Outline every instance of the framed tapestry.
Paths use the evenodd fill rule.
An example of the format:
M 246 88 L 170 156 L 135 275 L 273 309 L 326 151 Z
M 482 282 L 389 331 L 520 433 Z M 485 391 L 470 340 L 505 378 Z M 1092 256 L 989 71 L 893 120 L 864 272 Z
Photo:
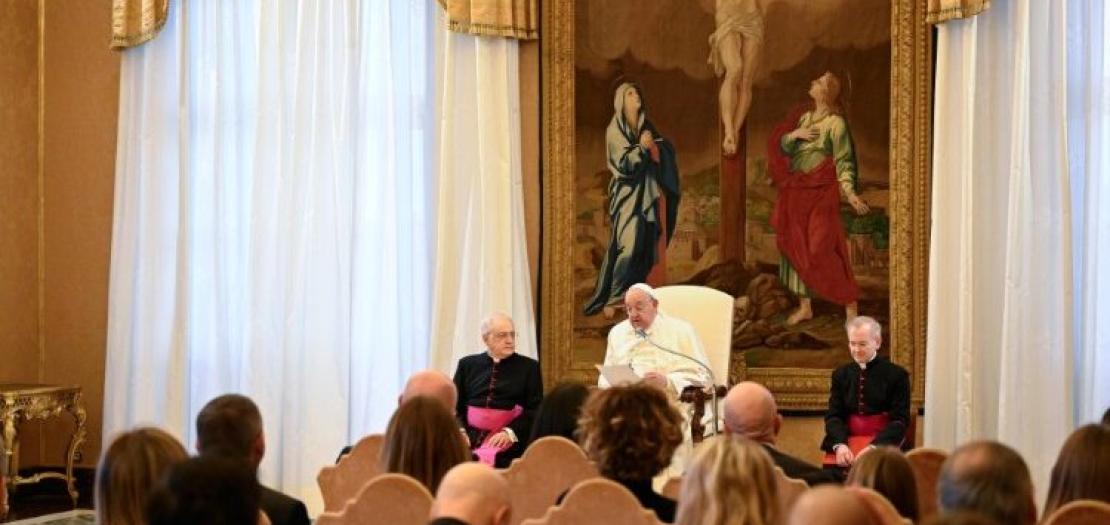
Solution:
M 631 283 L 705 285 L 735 297 L 729 383 L 747 379 L 767 384 L 783 409 L 814 410 L 826 407 L 831 369 L 849 360 L 843 321 L 856 313 L 873 316 L 884 326 L 882 351 L 911 372 L 915 406 L 923 400 L 928 237 L 932 31 L 925 21 L 925 2 L 907 0 L 547 0 L 542 7 L 543 225 L 541 352 L 546 384 L 569 378 L 594 382 L 609 328 L 625 317 L 620 297 Z

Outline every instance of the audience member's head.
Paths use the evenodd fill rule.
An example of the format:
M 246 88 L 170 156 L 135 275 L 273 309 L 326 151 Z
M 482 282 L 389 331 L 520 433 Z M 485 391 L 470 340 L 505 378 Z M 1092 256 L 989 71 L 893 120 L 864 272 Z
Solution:
M 1110 426 L 1098 424 L 1092 424 L 1081 427 L 1071 434 L 1062 447 L 1052 472 L 1050 485 L 1043 515 L 1046 517 L 1061 506 L 1071 501 L 1079 499 L 1097 500 L 1110 503 Z
M 741 382 L 730 389 L 724 401 L 724 416 L 726 432 L 759 442 L 773 444 L 781 427 L 782 417 L 778 414 L 775 399 L 769 390 L 756 382 Z
M 108 447 L 101 458 L 96 474 L 95 503 L 97 522 L 102 525 L 140 525 L 146 523 L 145 511 L 151 489 L 173 465 L 185 461 L 188 457 L 186 450 L 176 439 L 164 431 L 154 428 L 139 428 L 117 436 Z
M 845 484 L 869 488 L 881 494 L 891 502 L 901 516 L 915 522 L 919 518 L 916 484 L 912 468 L 909 462 L 896 447 L 880 447 L 862 454 L 852 466 Z
M 395 412 L 389 422 L 385 435 L 379 462 L 384 471 L 409 475 L 424 484 L 430 492 L 435 493 L 444 475 L 453 467 L 470 459 L 468 447 L 455 419 L 439 401 L 426 397 L 418 396 L 403 403 Z
M 675 525 L 773 525 L 779 523 L 779 504 L 774 466 L 767 452 L 756 442 L 741 438 L 731 439 L 717 436 L 701 445 L 684 474 Z
M 561 436 L 571 440 L 576 440 L 577 423 L 581 413 L 582 406 L 589 394 L 589 390 L 583 383 L 572 381 L 558 383 L 544 398 L 537 411 L 531 437 L 530 442 L 545 436 Z
M 1107 408 L 1107 409 L 1104 413 L 1101 420 L 1101 424 L 1106 425 L 1110 425 L 1110 408 Z
M 1032 483 L 1029 471 L 1023 459 L 1015 451 L 1003 444 L 992 441 L 976 441 L 958 447 L 943 464 L 938 478 L 938 501 L 941 513 L 957 511 L 971 511 L 980 513 L 1000 523 L 1017 525 L 1036 523 L 1036 508 Z
M 1002 525 L 979 513 L 966 511 L 960 511 L 945 514 L 937 515 L 925 521 L 923 525 Z
M 197 441 L 197 450 L 202 455 L 218 454 L 245 461 L 257 468 L 265 453 L 265 443 L 262 418 L 258 408 L 250 398 L 239 394 L 226 394 L 210 400 L 198 414 L 196 419 Z
M 256 478 L 253 465 L 240 459 L 221 455 L 201 455 L 175 465 L 151 494 L 148 510 L 149 525 L 251 525 L 259 522 L 261 490 Z
M 798 498 L 790 512 L 788 525 L 871 525 L 874 521 L 871 514 L 866 505 L 858 496 L 842 488 L 823 485 L 806 491 Z
M 641 383 L 632 385 L 614 387 L 598 391 L 586 400 L 578 425 L 579 441 L 589 458 L 594 461 L 603 476 L 620 481 L 640 481 L 649 480 L 669 465 L 674 451 L 683 440 L 681 415 L 670 403 L 666 395 L 661 389 Z
M 423 370 L 412 375 L 406 383 L 403 391 L 398 400 L 398 406 L 417 396 L 430 397 L 440 402 L 453 414 L 456 410 L 458 395 L 457 389 L 453 381 L 445 374 L 436 370 Z
M 431 512 L 432 519 L 445 518 L 452 518 L 470 525 L 505 525 L 509 523 L 511 512 L 508 484 L 501 475 L 488 466 L 477 462 L 461 463 L 451 469 L 443 478 L 436 493 Z

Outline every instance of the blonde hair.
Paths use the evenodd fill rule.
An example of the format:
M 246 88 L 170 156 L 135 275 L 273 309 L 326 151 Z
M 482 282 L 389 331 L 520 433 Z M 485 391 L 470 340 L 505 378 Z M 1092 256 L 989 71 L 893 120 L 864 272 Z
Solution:
M 172 466 L 185 461 L 188 457 L 186 450 L 173 436 L 157 428 L 146 427 L 119 434 L 103 454 L 96 472 L 95 503 L 98 525 L 146 525 L 145 509 L 152 490 Z
M 772 460 L 762 446 L 748 439 L 735 436 L 717 436 L 703 443 L 696 453 L 692 463 L 687 469 L 683 479 L 675 525 L 772 525 L 780 521 L 777 481 Z

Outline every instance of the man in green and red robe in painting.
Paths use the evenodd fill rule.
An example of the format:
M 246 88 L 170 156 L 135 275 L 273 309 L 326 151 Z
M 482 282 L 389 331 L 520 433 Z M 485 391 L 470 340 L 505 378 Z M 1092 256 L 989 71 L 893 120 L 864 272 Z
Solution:
M 856 193 L 858 172 L 853 142 L 847 123 L 841 114 L 839 80 L 828 72 L 812 82 L 809 93 L 815 103 L 812 109 L 796 109 L 788 118 L 773 129 L 768 144 L 768 165 L 770 176 L 779 191 L 770 222 L 776 234 L 776 244 L 781 254 L 780 279 L 799 299 L 799 308 L 788 317 L 787 324 L 792 325 L 813 317 L 811 299 L 814 294 L 824 299 L 845 307 L 847 320 L 857 316 L 859 288 L 852 271 L 844 227 L 840 215 L 841 196 L 862 216 L 870 209 Z

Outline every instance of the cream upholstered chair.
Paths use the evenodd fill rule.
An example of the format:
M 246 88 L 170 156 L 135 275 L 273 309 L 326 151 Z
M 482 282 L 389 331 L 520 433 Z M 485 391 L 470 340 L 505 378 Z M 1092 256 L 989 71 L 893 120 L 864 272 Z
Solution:
M 728 386 L 729 378 L 728 373 L 732 338 L 734 298 L 728 294 L 709 287 L 684 285 L 656 287 L 655 294 L 659 302 L 659 309 L 666 314 L 683 320 L 691 324 L 699 337 L 709 360 L 708 364 L 712 371 L 717 384 Z
M 917 492 L 919 519 L 923 521 L 937 514 L 938 507 L 937 492 L 937 483 L 941 466 L 947 458 L 947 453 L 939 449 L 925 448 L 918 448 L 910 451 L 905 456 L 913 471 Z
M 595 478 L 581 482 L 573 487 L 564 499 L 561 505 L 550 507 L 542 517 L 525 520 L 522 525 L 661 525 L 662 523 L 653 511 L 643 508 L 633 494 L 625 487 L 611 480 L 603 478 Z
M 1074 500 L 1058 508 L 1042 522 L 1042 525 L 1103 525 L 1110 524 L 1110 504 L 1101 501 L 1091 500 Z
M 559 496 L 581 481 L 599 476 L 596 469 L 579 446 L 566 438 L 559 436 L 548 436 L 539 439 L 529 445 L 522 456 L 501 472 L 509 486 L 512 509 L 510 525 L 516 525 L 527 519 L 541 517 L 548 508 L 554 505 Z
M 371 434 L 358 441 L 352 448 L 349 454 L 340 459 L 336 465 L 323 467 L 317 476 L 317 480 L 324 502 L 324 511 L 338 511 L 368 483 L 382 472 L 378 462 L 384 439 L 382 434 Z
M 723 385 L 717 395 L 721 395 L 729 384 L 729 368 L 732 336 L 734 303 L 733 297 L 716 289 L 701 286 L 676 285 L 656 288 L 655 295 L 659 302 L 659 309 L 666 314 L 683 320 L 691 324 L 702 344 L 709 362 L 707 364 L 713 373 L 715 385 Z M 695 417 L 690 420 L 690 430 L 695 443 L 699 442 L 704 434 L 702 412 L 704 406 L 698 397 L 681 396 L 682 401 L 693 403 Z M 718 421 L 721 416 L 719 403 L 718 405 Z
M 776 485 L 779 498 L 780 516 L 789 516 L 789 513 L 797 499 L 801 497 L 809 487 L 805 481 L 787 476 L 781 467 L 775 466 Z
M 429 520 L 433 499 L 431 494 L 421 483 L 406 475 L 393 473 L 379 475 L 364 486 L 353 499 L 349 500 L 340 511 L 327 511 L 321 514 L 316 521 L 316 525 L 425 525 Z

